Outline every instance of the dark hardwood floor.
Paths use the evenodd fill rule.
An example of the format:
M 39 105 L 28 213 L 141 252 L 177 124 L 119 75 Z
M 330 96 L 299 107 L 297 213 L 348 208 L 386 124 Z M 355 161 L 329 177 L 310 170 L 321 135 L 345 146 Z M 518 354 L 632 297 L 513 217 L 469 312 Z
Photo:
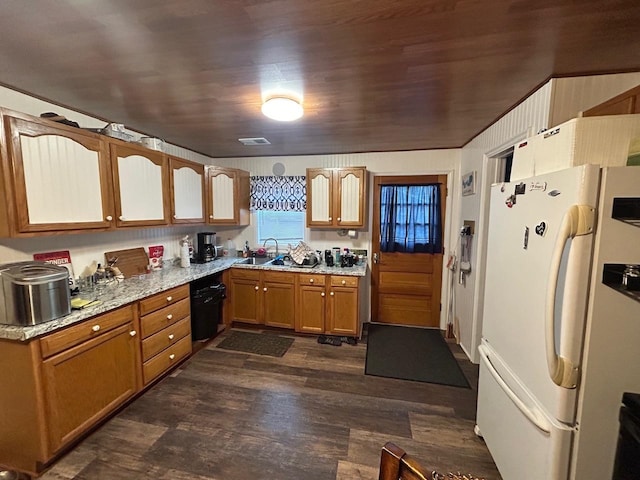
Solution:
M 396 443 L 430 469 L 468 473 L 491 480 L 500 478 L 484 443 L 473 434 L 477 387 L 477 369 L 454 343 L 450 346 L 472 386 L 468 389 L 369 376 L 364 375 L 366 344 L 334 346 L 316 343 L 316 337 L 295 336 L 294 344 L 283 357 L 279 358 L 223 350 L 215 347 L 223 338 L 224 334 L 209 343 L 180 368 L 155 386 L 88 437 L 44 474 L 43 479 L 113 480 L 126 479 L 194 480 L 297 479 L 318 480 L 377 479 L 381 447 L 388 441 Z

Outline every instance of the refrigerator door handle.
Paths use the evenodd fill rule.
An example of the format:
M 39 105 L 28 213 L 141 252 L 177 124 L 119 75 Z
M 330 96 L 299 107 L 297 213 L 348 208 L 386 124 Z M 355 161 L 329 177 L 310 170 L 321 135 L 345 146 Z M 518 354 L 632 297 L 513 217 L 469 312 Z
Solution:
M 483 362 L 492 376 L 508 397 L 529 421 L 545 434 L 550 434 L 551 430 L 551 426 L 549 422 L 537 408 L 531 408 L 524 403 L 511 389 L 504 380 L 491 362 L 488 349 L 484 345 L 480 345 L 478 349 L 481 358 Z
M 563 217 L 552 255 L 546 299 L 545 318 L 545 344 L 548 369 L 551 380 L 558 386 L 571 389 L 576 387 L 579 374 L 579 365 L 556 353 L 555 320 L 556 292 L 565 245 L 568 239 L 572 239 L 577 236 L 587 235 L 593 233 L 595 218 L 595 209 L 587 205 L 572 205 L 567 211 Z

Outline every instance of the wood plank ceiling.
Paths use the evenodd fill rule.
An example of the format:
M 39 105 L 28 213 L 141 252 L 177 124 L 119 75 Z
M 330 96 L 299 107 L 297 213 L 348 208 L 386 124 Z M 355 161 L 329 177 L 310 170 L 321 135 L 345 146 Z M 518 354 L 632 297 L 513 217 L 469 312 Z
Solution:
M 636 0 L 538 0 L 534 1 L 466 0 L 108 0 L 94 1 L 62 0 L 3 0 L 0 5 L 0 79 L 1 83 L 215 157 L 308 154 L 448 148 L 462 146 L 549 77 L 593 73 L 640 70 L 640 3 Z M 260 113 L 261 100 L 276 91 L 291 91 L 303 97 L 305 116 L 295 123 L 281 123 L 266 119 Z M 273 145 L 246 147 L 237 142 L 239 137 L 266 137 Z

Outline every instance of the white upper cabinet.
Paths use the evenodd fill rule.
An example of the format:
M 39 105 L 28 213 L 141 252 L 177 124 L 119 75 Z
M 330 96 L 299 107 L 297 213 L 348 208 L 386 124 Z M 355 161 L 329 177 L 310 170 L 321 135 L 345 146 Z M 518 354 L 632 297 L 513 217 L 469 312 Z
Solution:
M 206 167 L 208 188 L 207 195 L 207 223 L 221 225 L 249 225 L 249 173 L 238 169 L 215 167 Z
M 123 142 L 111 142 L 111 154 L 113 170 L 116 217 L 117 226 L 142 226 L 167 225 L 169 216 L 169 185 L 168 162 L 165 156 L 160 152 L 149 150 L 143 147 L 128 145 Z
M 3 210 L 8 217 L 0 232 L 6 236 L 28 233 L 94 229 L 108 229 L 112 227 L 114 212 L 111 191 L 111 175 L 109 164 L 108 146 L 100 136 L 75 128 L 18 114 L 4 114 L 3 118 L 7 141 L 7 161 L 3 163 Z
M 307 169 L 307 226 L 333 226 L 333 203 L 332 186 L 333 172 L 328 169 Z
M 363 228 L 365 224 L 366 204 L 366 183 L 367 179 L 365 167 L 350 167 L 346 168 L 324 169 L 307 169 L 307 227 L 344 228 Z
M 184 223 L 205 223 L 205 182 L 204 165 L 180 159 L 174 157 L 170 157 L 171 185 L 171 198 L 172 202 L 171 207 L 171 222 L 175 224 Z

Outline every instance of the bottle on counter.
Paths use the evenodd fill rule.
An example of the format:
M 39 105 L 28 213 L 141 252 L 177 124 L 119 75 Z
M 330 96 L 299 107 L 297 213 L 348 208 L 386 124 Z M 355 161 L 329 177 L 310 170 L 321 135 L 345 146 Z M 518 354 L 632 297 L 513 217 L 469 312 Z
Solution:
M 186 268 L 190 267 L 190 259 L 189 244 L 189 240 L 188 236 L 184 236 L 180 243 L 180 265 L 182 268 Z
M 237 252 L 235 243 L 229 238 L 227 241 L 227 247 L 226 245 L 229 258 L 230 257 L 235 257 L 237 256 Z

